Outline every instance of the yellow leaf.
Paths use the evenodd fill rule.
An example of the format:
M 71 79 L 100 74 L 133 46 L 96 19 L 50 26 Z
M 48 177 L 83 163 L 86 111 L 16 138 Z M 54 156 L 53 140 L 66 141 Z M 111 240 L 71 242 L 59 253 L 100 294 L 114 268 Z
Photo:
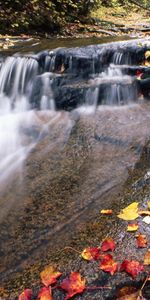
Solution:
M 129 220 L 134 220 L 139 217 L 138 210 L 138 202 L 134 202 L 122 210 L 122 212 L 117 216 L 120 218 L 124 220 L 131 221 Z
M 144 211 L 140 211 L 138 212 L 139 214 L 140 215 L 150 215 L 150 211 L 142 210 Z
M 150 265 L 150 248 L 146 253 L 144 259 L 144 265 Z
M 147 203 L 149 210 L 150 208 L 150 201 L 148 201 Z
M 107 209 L 105 210 L 106 209 L 101 210 L 100 214 L 101 213 L 102 214 L 111 215 L 112 214 L 112 210 L 111 209 Z
M 132 224 L 128 224 L 127 231 L 130 232 L 136 231 L 138 228 L 139 227 L 138 224 L 134 223 Z

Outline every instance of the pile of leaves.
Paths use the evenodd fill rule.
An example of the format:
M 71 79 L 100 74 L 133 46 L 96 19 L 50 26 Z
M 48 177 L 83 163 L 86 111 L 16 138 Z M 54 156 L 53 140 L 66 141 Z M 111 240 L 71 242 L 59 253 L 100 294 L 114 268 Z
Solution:
M 112 276 L 117 272 L 125 272 L 134 279 L 143 271 L 146 276 L 142 286 L 140 290 L 134 292 L 132 288 L 127 287 L 121 290 L 120 295 L 117 299 L 130 300 L 142 300 L 142 291 L 145 285 L 148 283 L 150 284 L 150 272 L 147 267 L 150 266 L 150 255 L 149 242 L 146 236 L 139 233 L 140 234 L 135 234 L 135 240 L 138 248 L 147 248 L 143 258 L 143 263 L 135 260 L 130 260 L 126 259 L 119 264 L 113 257 L 113 253 L 117 246 L 115 241 L 110 237 L 103 240 L 100 246 L 94 247 L 85 248 L 81 253 L 74 248 L 68 247 L 68 250 L 72 250 L 79 253 L 80 256 L 86 261 L 98 261 L 98 268 L 104 272 L 111 274 Z M 64 300 L 71 299 L 74 295 L 83 293 L 85 290 L 89 291 L 95 289 L 111 289 L 111 286 L 102 286 L 90 287 L 86 285 L 86 279 L 78 272 L 71 272 L 68 278 L 64 278 L 64 276 L 61 272 L 57 270 L 55 266 L 49 265 L 40 273 L 41 280 L 43 287 L 38 291 L 37 299 L 42 300 L 53 300 L 53 290 L 59 289 L 66 293 Z M 150 202 L 147 202 L 147 210 L 139 210 L 137 202 L 134 202 L 122 210 L 118 216 L 118 218 L 128 221 L 127 228 L 127 232 L 135 232 L 138 230 L 139 226 L 138 222 L 134 223 L 136 219 L 141 216 L 144 216 L 143 220 L 146 224 L 150 225 Z M 31 300 L 33 296 L 32 290 L 27 288 L 20 294 L 18 300 Z M 101 213 L 107 215 L 113 214 L 113 210 L 107 209 L 109 210 L 102 210 Z M 61 281 L 61 277 L 63 278 Z

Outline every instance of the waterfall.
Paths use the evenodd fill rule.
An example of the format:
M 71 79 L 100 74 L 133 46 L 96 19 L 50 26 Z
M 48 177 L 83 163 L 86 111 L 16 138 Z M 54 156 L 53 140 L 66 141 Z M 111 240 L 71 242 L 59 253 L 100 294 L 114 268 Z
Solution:
M 13 174 L 14 170 L 22 166 L 24 160 L 37 141 L 35 138 L 27 137 L 24 133 L 26 128 L 30 128 L 38 122 L 35 116 L 37 110 L 56 112 L 54 110 L 71 110 L 82 106 L 86 109 L 90 107 L 94 112 L 98 104 L 107 105 L 120 105 L 127 104 L 137 99 L 137 89 L 136 85 L 135 74 L 130 74 L 130 67 L 136 63 L 138 65 L 143 58 L 146 50 L 148 50 L 145 45 L 139 47 L 137 42 L 129 42 L 127 43 L 120 43 L 104 45 L 98 45 L 71 49 L 59 48 L 52 51 L 44 51 L 34 55 L 33 54 L 21 56 L 16 55 L 5 58 L 1 57 L 0 70 L 0 142 L 1 146 L 0 151 L 0 184 L 6 179 L 8 175 Z

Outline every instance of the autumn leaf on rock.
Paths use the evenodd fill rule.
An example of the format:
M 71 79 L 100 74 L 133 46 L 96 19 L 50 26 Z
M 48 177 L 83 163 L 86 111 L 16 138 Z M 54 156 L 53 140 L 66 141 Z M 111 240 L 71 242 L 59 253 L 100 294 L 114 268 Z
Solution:
M 112 276 L 118 269 L 118 265 L 113 259 L 112 255 L 108 254 L 107 254 L 105 255 L 104 255 L 99 267 L 100 267 L 100 269 L 106 272 L 109 272 Z
M 150 265 L 150 248 L 145 255 L 144 260 L 144 265 Z
M 117 300 L 141 300 L 139 299 L 143 300 L 139 297 L 139 294 L 140 290 L 138 290 L 134 287 L 130 286 L 126 286 L 122 288 L 118 291 L 117 298 Z
M 147 246 L 147 242 L 146 237 L 147 236 L 143 235 L 140 234 L 136 236 L 137 242 L 138 249 L 139 248 L 145 248 Z
M 146 210 L 141 210 L 143 211 L 138 211 L 139 215 L 149 215 L 150 217 L 150 211 Z
M 47 266 L 40 274 L 41 280 L 43 284 L 47 287 L 52 284 L 56 282 L 57 278 L 59 278 L 62 274 L 61 272 L 57 271 L 56 270 L 54 266 Z
M 99 259 L 99 255 L 100 249 L 98 248 L 87 248 L 83 250 L 81 254 L 81 255 L 84 259 L 89 261 L 94 260 L 95 260 Z
M 42 288 L 41 289 L 38 294 L 38 299 L 41 300 L 54 300 L 52 299 L 51 288 L 45 287 L 44 287 Z
M 149 225 L 150 223 L 150 216 L 147 216 L 143 218 L 143 221 L 147 224 Z
M 108 238 L 104 240 L 101 246 L 101 250 L 105 252 L 106 251 L 110 250 L 114 251 L 116 247 L 115 243 L 112 238 Z
M 137 223 L 131 223 L 133 224 L 128 224 L 127 231 L 129 232 L 133 232 L 137 230 L 139 226 L 138 225 Z
M 63 280 L 60 286 L 63 290 L 67 291 L 67 296 L 66 294 L 65 300 L 69 299 L 75 295 L 79 293 L 82 293 L 85 289 L 85 279 L 82 279 L 80 273 L 76 272 L 73 272 L 71 273 L 69 278 Z
M 102 211 L 101 209 L 101 214 L 110 215 L 112 214 L 112 210 L 110 209 L 106 209 L 108 210 L 103 209 Z
M 124 260 L 120 268 L 120 271 L 125 271 L 129 274 L 134 278 L 139 274 L 137 273 L 139 273 L 144 270 L 144 269 L 143 265 L 138 262 L 139 261 L 133 261 L 135 260 L 132 261 Z
M 31 289 L 26 289 L 19 295 L 18 300 L 30 300 L 32 296 L 32 294 L 33 294 Z
M 122 210 L 122 212 L 117 216 L 120 218 L 124 220 L 131 221 L 129 220 L 134 220 L 139 217 L 138 210 L 138 202 L 134 202 Z

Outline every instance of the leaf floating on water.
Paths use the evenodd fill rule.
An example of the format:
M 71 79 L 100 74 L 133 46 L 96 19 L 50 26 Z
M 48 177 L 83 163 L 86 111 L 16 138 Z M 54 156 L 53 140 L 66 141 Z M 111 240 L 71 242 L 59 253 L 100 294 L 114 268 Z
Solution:
M 95 260 L 99 259 L 99 255 L 100 249 L 98 248 L 87 248 L 83 250 L 81 254 L 82 258 L 84 258 L 84 259 L 89 261 L 94 260 Z
M 140 298 L 139 297 L 138 299 L 140 290 L 138 290 L 134 287 L 130 286 L 126 286 L 122 288 L 121 288 L 118 293 L 117 298 L 117 300 L 141 300 L 139 299 L 143 300 Z
M 47 287 L 52 284 L 56 282 L 57 278 L 59 278 L 62 274 L 61 272 L 57 271 L 56 270 L 54 266 L 46 266 L 44 270 L 40 273 L 41 280 L 43 284 Z
M 33 294 L 31 289 L 26 289 L 19 295 L 18 300 L 30 300 L 31 299 Z
M 147 216 L 143 218 L 143 221 L 147 224 L 149 225 L 150 223 L 150 216 Z
M 145 255 L 144 260 L 144 265 L 150 265 L 150 248 Z
M 41 288 L 41 289 L 38 294 L 38 299 L 41 300 L 53 300 L 51 292 L 51 288 L 45 287 Z
M 100 211 L 101 214 L 110 215 L 111 215 L 113 211 L 111 209 L 107 209 L 107 210 L 104 209 Z
M 137 223 L 131 223 L 133 224 L 128 224 L 127 230 L 128 232 L 132 232 L 136 231 L 139 227 Z
M 80 273 L 76 272 L 73 272 L 71 273 L 69 278 L 63 280 L 60 286 L 63 290 L 67 291 L 67 296 L 66 294 L 65 300 L 69 299 L 75 295 L 81 293 L 85 290 L 85 279 L 82 279 Z
M 137 242 L 137 244 L 138 248 L 143 248 L 147 247 L 147 240 L 145 235 L 142 235 L 140 234 L 136 236 Z
M 122 212 L 117 216 L 120 218 L 124 220 L 131 221 L 129 220 L 134 220 L 139 217 L 138 210 L 138 202 L 134 202 L 122 210 Z
M 145 270 L 144 269 L 143 265 L 138 262 L 139 261 L 134 261 L 124 260 L 120 268 L 120 271 L 125 271 L 133 277 L 133 280 L 141 271 Z
M 104 251 L 104 252 L 109 250 L 114 251 L 116 247 L 116 245 L 113 239 L 112 238 L 108 238 L 104 240 L 101 247 L 101 250 Z
M 105 255 L 104 255 L 99 267 L 100 267 L 100 269 L 106 272 L 109 272 L 112 276 L 118 269 L 118 265 L 113 259 L 112 255 L 108 254 L 107 254 Z

